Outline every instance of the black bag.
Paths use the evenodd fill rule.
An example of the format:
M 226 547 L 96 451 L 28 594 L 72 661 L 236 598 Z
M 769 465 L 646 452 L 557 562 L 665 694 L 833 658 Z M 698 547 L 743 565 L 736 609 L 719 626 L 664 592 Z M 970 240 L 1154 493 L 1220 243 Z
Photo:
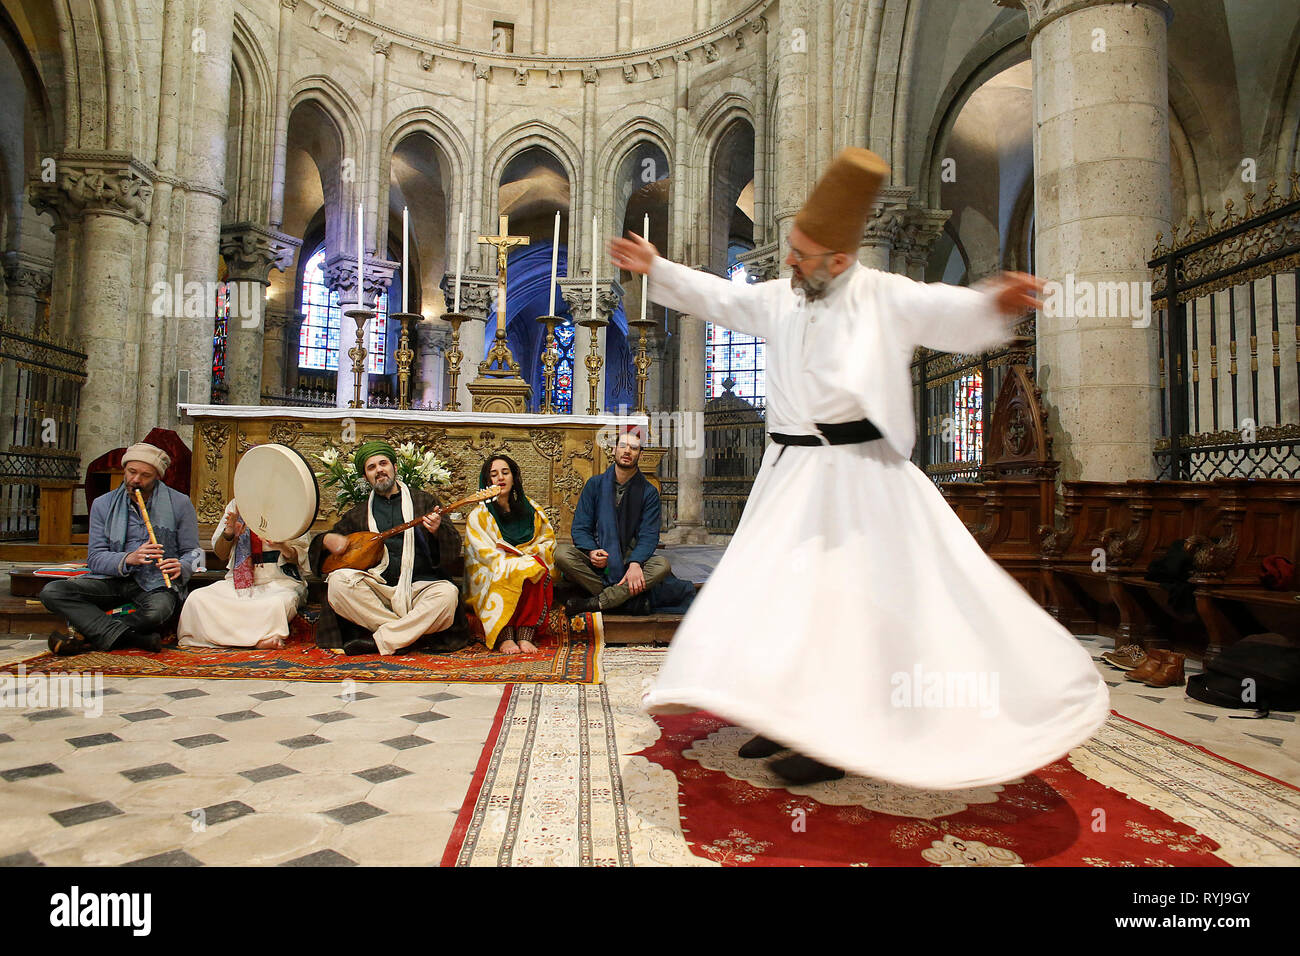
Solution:
M 1187 684 L 1187 695 L 1199 701 L 1229 708 L 1286 711 L 1300 710 L 1300 648 L 1279 643 L 1276 635 L 1254 635 L 1238 641 L 1206 665 L 1204 673 L 1190 677 Z

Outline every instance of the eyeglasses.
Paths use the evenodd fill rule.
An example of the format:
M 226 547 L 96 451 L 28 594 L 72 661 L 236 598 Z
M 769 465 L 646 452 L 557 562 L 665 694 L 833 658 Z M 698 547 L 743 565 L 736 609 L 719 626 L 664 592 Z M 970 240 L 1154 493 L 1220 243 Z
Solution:
M 801 264 L 806 261 L 810 260 L 838 254 L 837 252 L 831 251 L 815 254 L 803 254 L 797 250 L 791 245 L 787 243 L 786 248 L 789 255 L 794 257 L 795 261 Z

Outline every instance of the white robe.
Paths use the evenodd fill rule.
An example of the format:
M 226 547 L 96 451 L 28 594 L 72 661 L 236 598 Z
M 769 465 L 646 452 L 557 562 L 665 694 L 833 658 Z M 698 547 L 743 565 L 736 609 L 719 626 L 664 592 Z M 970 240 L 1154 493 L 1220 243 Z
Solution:
M 177 631 L 179 647 L 219 647 L 252 648 L 266 638 L 288 638 L 291 620 L 306 603 L 307 587 L 305 583 L 286 574 L 282 569 L 285 564 L 293 564 L 300 568 L 308 568 L 307 551 L 311 537 L 304 536 L 285 543 L 291 552 L 287 557 L 282 550 L 276 564 L 254 564 L 254 586 L 241 593 L 233 585 L 233 569 L 235 556 L 233 544 L 228 562 L 228 573 L 224 579 L 190 593 L 183 604 Z M 211 539 L 214 550 L 225 526 L 226 516 L 234 511 L 235 503 L 230 501 Z
M 1092 736 L 1109 710 L 1108 690 L 1082 646 L 985 554 L 932 482 L 908 460 L 915 435 L 909 368 L 915 346 L 975 353 L 1007 340 L 1010 329 L 985 292 L 923 283 L 855 265 L 835 279 L 824 297 L 809 304 L 784 278 L 744 287 L 658 258 L 651 271 L 650 298 L 675 310 L 767 339 L 767 429 L 788 434 L 817 434 L 814 425 L 870 418 L 885 439 L 856 445 L 769 446 L 732 542 L 678 630 L 645 706 L 651 713 L 706 709 L 811 757 L 854 773 L 917 788 L 958 789 L 1013 780 L 1051 762 Z

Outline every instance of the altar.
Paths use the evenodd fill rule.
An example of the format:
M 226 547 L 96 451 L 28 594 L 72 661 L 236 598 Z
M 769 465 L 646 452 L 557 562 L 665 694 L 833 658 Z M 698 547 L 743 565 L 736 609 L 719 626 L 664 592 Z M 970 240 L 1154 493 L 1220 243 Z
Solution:
M 325 471 L 319 456 L 329 447 L 349 456 L 364 441 L 381 438 L 395 445 L 410 441 L 439 456 L 452 474 L 450 484 L 434 489 L 443 501 L 453 501 L 477 490 L 481 465 L 490 455 L 504 453 L 517 460 L 527 495 L 543 508 L 560 538 L 567 538 L 584 481 L 608 468 L 619 431 L 635 426 L 648 427 L 647 415 L 571 415 L 339 408 L 246 406 L 181 404 L 177 408 L 194 428 L 191 486 L 202 541 L 212 534 L 233 491 L 234 473 L 243 455 L 254 446 L 266 443 L 284 444 L 302 453 L 315 473 Z M 313 532 L 333 525 L 339 514 L 332 491 L 322 485 L 320 505 Z M 665 449 L 644 448 L 640 464 L 644 474 L 658 488 L 657 467 Z M 463 516 L 452 519 L 463 526 Z

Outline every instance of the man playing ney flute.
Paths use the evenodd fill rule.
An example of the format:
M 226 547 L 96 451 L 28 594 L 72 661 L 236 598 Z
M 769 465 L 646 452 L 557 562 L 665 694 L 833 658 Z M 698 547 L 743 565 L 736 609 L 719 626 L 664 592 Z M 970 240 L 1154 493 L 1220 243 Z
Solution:
M 640 236 L 612 242 L 613 264 L 650 277 L 648 297 L 677 311 L 766 339 L 769 446 L 733 540 L 677 633 L 645 706 L 653 712 L 708 709 L 760 734 L 740 750 L 744 757 L 781 756 L 770 768 L 790 784 L 835 780 L 847 771 L 915 788 L 958 789 L 1014 779 L 1055 760 L 1088 738 L 1107 718 L 1108 692 L 1087 652 L 982 550 L 931 481 L 908 459 L 916 436 L 909 368 L 916 347 L 975 354 L 1008 340 L 1015 318 L 1037 305 L 1038 279 L 1007 273 L 970 289 L 922 282 L 863 267 L 857 259 L 865 224 L 888 168 L 874 152 L 854 147 L 839 154 L 796 217 L 788 241 L 789 278 L 743 286 L 666 261 Z M 980 695 L 935 695 L 929 674 L 945 684 L 973 675 Z

